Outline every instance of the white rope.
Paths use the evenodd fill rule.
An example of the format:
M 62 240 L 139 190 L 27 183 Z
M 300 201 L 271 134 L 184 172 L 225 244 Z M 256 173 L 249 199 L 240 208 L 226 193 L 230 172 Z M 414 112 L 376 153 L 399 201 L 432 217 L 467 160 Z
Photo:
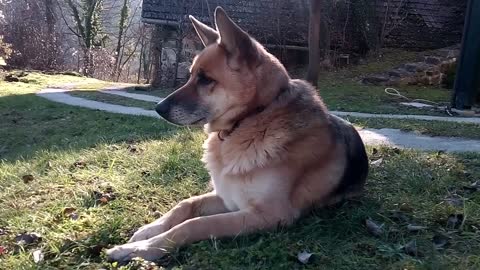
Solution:
M 452 116 L 452 112 L 451 114 L 448 104 L 449 103 L 440 103 L 429 100 L 423 99 L 411 99 L 401 94 L 397 89 L 393 88 L 385 88 L 385 90 L 384 90 L 387 95 L 394 96 L 405 100 L 411 102 L 417 102 L 432 105 L 437 109 L 445 112 L 449 115 Z
M 419 102 L 433 105 L 437 106 L 441 106 L 443 104 L 429 100 L 423 99 L 411 99 L 401 94 L 397 89 L 393 88 L 386 88 L 385 91 L 385 93 L 389 95 L 398 97 L 406 100 L 412 102 Z

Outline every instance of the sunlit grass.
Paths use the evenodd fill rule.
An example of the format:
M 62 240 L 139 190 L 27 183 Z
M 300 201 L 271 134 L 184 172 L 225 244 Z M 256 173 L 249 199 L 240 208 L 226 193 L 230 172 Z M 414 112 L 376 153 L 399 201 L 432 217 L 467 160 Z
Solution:
M 7 253 L 0 256 L 0 269 L 115 269 L 115 265 L 106 262 L 102 249 L 117 244 L 124 243 L 135 229 L 167 211 L 180 200 L 209 191 L 209 177 L 200 160 L 202 152 L 201 144 L 205 137 L 202 131 L 176 128 L 157 119 L 113 114 L 71 107 L 50 102 L 34 95 L 41 87 L 51 83 L 81 82 L 82 77 L 54 77 L 37 78 L 37 83 L 1 83 L 0 112 L 0 228 L 7 233 L 0 236 L 0 245 L 7 248 Z M 480 154 L 464 154 L 460 155 L 368 147 L 370 161 L 382 160 L 381 165 L 372 168 L 363 197 L 328 209 L 317 210 L 290 228 L 227 239 L 214 239 L 198 243 L 175 252 L 159 263 L 167 268 L 184 269 L 468 269 L 480 269 L 480 193 L 464 188 L 480 178 Z M 33 231 L 42 235 L 42 240 L 22 250 L 16 250 L 15 234 Z M 384 235 L 373 237 L 363 225 L 367 217 L 384 226 Z M 462 214 L 465 218 L 461 228 L 449 231 L 446 225 L 449 214 Z M 433 236 L 440 233 L 450 235 L 449 243 L 443 250 L 434 250 L 432 240 Z M 420 254 L 416 257 L 406 254 L 402 246 L 415 239 Z M 315 254 L 307 265 L 300 264 L 295 257 L 304 250 Z M 45 260 L 37 265 L 33 262 L 32 252 L 40 248 L 45 255 Z M 116 199 L 103 203 L 97 199 L 99 194 L 112 193 Z M 427 227 L 419 233 L 408 232 L 408 223 Z M 455 194 L 465 203 L 455 206 L 445 200 Z M 397 123 L 379 122 L 367 123 L 354 119 L 360 125 L 401 125 Z M 408 222 L 395 219 L 394 212 L 399 211 L 409 218 Z M 405 122 L 406 126 L 421 130 L 423 124 Z M 78 218 L 73 218 L 65 212 L 66 207 L 75 212 Z M 33 175 L 33 181 L 24 181 L 24 175 Z M 441 132 L 442 127 L 429 130 Z

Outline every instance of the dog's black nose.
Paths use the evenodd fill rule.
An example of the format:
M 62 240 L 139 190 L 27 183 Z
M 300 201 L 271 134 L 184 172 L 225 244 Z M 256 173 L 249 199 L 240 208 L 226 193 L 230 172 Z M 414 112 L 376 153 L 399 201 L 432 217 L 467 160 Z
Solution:
M 158 103 L 155 109 L 158 114 L 163 117 L 166 117 L 168 115 L 170 108 L 170 102 L 160 101 L 162 102 Z

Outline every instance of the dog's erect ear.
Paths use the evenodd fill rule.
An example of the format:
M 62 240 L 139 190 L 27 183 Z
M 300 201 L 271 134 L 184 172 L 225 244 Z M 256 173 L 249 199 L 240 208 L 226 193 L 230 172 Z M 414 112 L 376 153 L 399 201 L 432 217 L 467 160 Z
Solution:
M 189 18 L 191 21 L 198 35 L 202 42 L 205 47 L 211 44 L 216 43 L 219 37 L 218 33 L 212 28 L 206 25 L 190 15 Z
M 239 61 L 247 61 L 247 64 L 254 64 L 258 62 L 258 52 L 253 40 L 251 39 L 249 35 L 230 19 L 226 13 L 221 7 L 217 7 L 215 11 L 215 21 L 217 30 L 220 37 L 219 44 L 227 51 L 229 55 L 230 61 L 233 65 L 239 64 Z

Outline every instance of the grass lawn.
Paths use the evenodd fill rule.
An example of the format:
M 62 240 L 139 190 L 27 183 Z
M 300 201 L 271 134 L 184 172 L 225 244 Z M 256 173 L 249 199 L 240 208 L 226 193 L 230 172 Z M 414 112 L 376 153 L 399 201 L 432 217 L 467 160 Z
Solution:
M 405 131 L 431 136 L 437 136 L 460 137 L 480 140 L 480 125 L 476 124 L 435 121 L 414 120 L 406 119 L 369 118 L 350 117 L 345 118 L 357 127 L 366 128 L 372 128 L 376 129 L 387 128 L 399 129 Z
M 330 72 L 323 72 L 320 76 L 319 85 L 320 93 L 331 110 L 364 112 L 369 113 L 412 114 L 419 114 L 447 116 L 444 112 L 427 109 L 421 109 L 411 108 L 398 103 L 406 101 L 396 97 L 387 95 L 384 91 L 386 87 L 380 86 L 369 86 L 363 85 L 359 82 L 364 75 L 383 72 L 405 63 L 414 62 L 418 58 L 425 53 L 403 51 L 392 49 L 385 49 L 380 56 L 372 56 L 366 59 L 364 64 L 357 65 L 336 71 Z M 435 102 L 448 104 L 451 97 L 451 91 L 446 89 L 436 87 L 414 86 L 397 87 L 401 94 L 411 99 L 426 99 Z
M 126 106 L 137 107 L 143 108 L 149 110 L 154 110 L 156 103 L 132 99 L 116 95 L 103 93 L 93 90 L 85 91 L 87 90 L 75 90 L 67 93 L 74 96 L 102 102 Z
M 164 98 L 165 97 L 166 97 L 176 89 L 165 88 L 167 89 L 146 89 L 148 88 L 142 89 L 141 87 L 139 88 L 131 88 L 126 91 L 130 93 L 142 94 L 151 95 Z
M 411 52 L 395 49 L 385 49 L 378 55 L 373 55 L 367 58 L 363 64 L 350 66 L 347 68 L 334 71 L 326 71 L 321 73 L 319 81 L 319 88 L 322 96 L 330 110 L 347 111 L 352 111 L 370 113 L 407 114 L 418 114 L 444 116 L 449 116 L 442 111 L 438 111 L 429 109 L 421 109 L 411 108 L 398 103 L 406 101 L 396 97 L 387 95 L 384 91 L 386 87 L 378 86 L 368 86 L 358 83 L 364 75 L 387 71 L 402 64 L 409 62 L 415 62 L 420 56 L 427 54 L 423 52 Z M 413 86 L 406 86 L 397 88 L 403 95 L 411 99 L 425 99 L 444 104 L 449 104 L 451 96 L 451 91 L 446 89 L 435 87 Z M 127 92 L 146 94 L 165 97 L 173 91 L 173 89 L 135 90 L 134 87 Z M 305 73 L 304 68 L 291 70 L 292 76 L 298 78 L 302 78 Z
M 0 187 L 0 245 L 8 250 L 0 258 L 0 269 L 119 269 L 118 265 L 106 263 L 102 248 L 125 242 L 136 228 L 155 219 L 158 214 L 164 213 L 180 200 L 209 190 L 208 175 L 200 162 L 201 144 L 205 137 L 201 131 L 175 128 L 157 119 L 112 114 L 56 104 L 35 96 L 34 92 L 48 84 L 85 80 L 75 77 L 37 75 L 41 78 L 34 83 L 0 83 Z M 368 180 L 367 191 L 363 198 L 343 203 L 335 207 L 316 211 L 292 227 L 230 239 L 214 239 L 183 248 L 162 260 L 159 265 L 168 269 L 480 269 L 480 192 L 468 187 L 475 181 L 480 179 L 480 154 L 431 153 L 383 148 L 368 148 L 371 161 L 384 160 L 378 165 L 373 167 Z M 17 247 L 15 236 L 23 233 L 38 233 L 43 237 L 27 246 Z M 377 224 L 384 224 L 378 236 L 372 235 L 364 224 L 367 217 Z M 295 257 L 304 250 L 314 254 L 310 262 L 303 266 Z M 44 262 L 34 263 L 32 253 L 40 248 L 44 255 Z M 424 227 L 415 232 L 408 230 L 408 224 Z M 138 269 L 132 264 L 122 269 Z M 457 223 L 452 217 L 457 214 Z

